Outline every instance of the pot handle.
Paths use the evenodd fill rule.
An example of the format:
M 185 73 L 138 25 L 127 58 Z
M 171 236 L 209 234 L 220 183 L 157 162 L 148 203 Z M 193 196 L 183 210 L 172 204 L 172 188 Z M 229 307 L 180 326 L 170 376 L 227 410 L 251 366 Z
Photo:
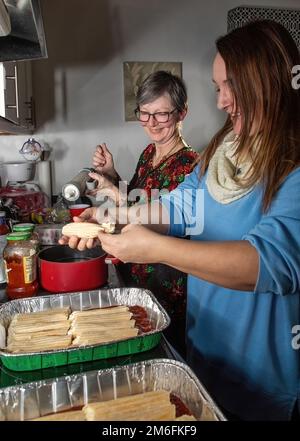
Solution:
M 107 254 L 105 258 L 105 263 L 108 264 L 115 264 L 113 265 L 121 263 L 121 260 L 109 254 Z

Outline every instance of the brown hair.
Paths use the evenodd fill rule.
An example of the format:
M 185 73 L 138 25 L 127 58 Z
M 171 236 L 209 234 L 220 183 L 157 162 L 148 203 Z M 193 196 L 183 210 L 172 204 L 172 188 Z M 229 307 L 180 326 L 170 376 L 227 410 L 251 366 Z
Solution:
M 227 77 L 233 94 L 234 100 L 242 114 L 242 128 L 236 142 L 236 151 L 237 159 L 241 159 L 241 154 L 246 152 L 251 157 L 253 166 L 243 185 L 248 187 L 259 183 L 263 184 L 263 211 L 269 208 L 273 198 L 285 177 L 300 164 L 300 90 L 292 87 L 292 70 L 294 65 L 300 65 L 300 55 L 296 45 L 290 34 L 282 25 L 270 20 L 260 20 L 248 24 L 229 33 L 216 41 L 216 46 L 226 65 Z M 222 128 L 216 134 L 200 157 L 200 176 L 203 176 L 215 151 L 226 135 L 232 130 L 233 125 L 229 115 L 227 120 Z
M 186 86 L 183 80 L 170 72 L 166 71 L 155 71 L 148 76 L 142 83 L 139 87 L 137 93 L 136 97 L 136 101 L 138 108 L 143 104 L 147 104 L 151 102 L 160 97 L 166 93 L 169 94 L 172 103 L 174 107 L 177 111 L 182 112 L 187 109 L 187 91 Z

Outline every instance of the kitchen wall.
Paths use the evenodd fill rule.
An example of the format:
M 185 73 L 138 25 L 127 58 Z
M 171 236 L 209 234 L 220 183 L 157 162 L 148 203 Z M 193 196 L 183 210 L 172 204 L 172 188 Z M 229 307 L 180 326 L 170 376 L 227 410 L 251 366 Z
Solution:
M 91 165 L 92 154 L 97 143 L 106 142 L 114 155 L 116 167 L 123 178 L 130 179 L 139 156 L 148 141 L 138 122 L 124 122 L 123 81 L 123 61 L 179 61 L 183 63 L 183 77 L 188 87 L 189 101 L 189 113 L 184 123 L 183 133 L 187 141 L 198 150 L 204 147 L 224 120 L 224 115 L 216 109 L 214 89 L 211 80 L 211 64 L 215 53 L 214 42 L 219 35 L 226 33 L 227 10 L 240 5 L 249 5 L 299 8 L 299 0 L 244 0 L 240 3 L 235 0 L 156 0 L 41 0 L 49 59 L 32 62 L 38 129 L 34 136 L 41 141 L 47 142 L 52 149 L 53 193 L 57 194 L 63 184 L 73 176 L 81 167 Z M 0 161 L 20 159 L 18 149 L 29 136 L 0 136 Z

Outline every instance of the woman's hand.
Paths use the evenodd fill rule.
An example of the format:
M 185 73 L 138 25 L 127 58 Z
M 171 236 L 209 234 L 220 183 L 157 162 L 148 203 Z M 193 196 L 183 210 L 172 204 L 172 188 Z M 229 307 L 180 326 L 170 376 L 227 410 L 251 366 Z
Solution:
M 97 190 L 108 188 L 112 188 L 114 186 L 112 182 L 107 178 L 101 174 L 92 172 L 90 172 L 89 175 L 93 180 L 97 181 L 97 188 L 94 190 L 90 190 L 90 195 L 93 191 L 94 194 L 96 194 Z
M 81 239 L 76 236 L 72 236 L 70 237 L 66 236 L 62 236 L 59 240 L 59 244 L 64 245 L 69 245 L 69 247 L 73 249 L 77 248 L 79 250 L 83 250 L 87 248 L 91 249 L 92 248 L 97 245 L 99 245 L 98 239 Z M 88 222 L 97 223 L 97 207 L 88 208 L 77 217 L 73 217 L 73 222 Z
M 97 186 L 94 190 L 89 190 L 85 193 L 88 195 L 94 196 L 98 201 L 104 197 L 105 196 L 106 196 L 115 201 L 118 197 L 118 189 L 111 181 L 111 180 L 104 176 L 99 174 L 100 173 L 94 173 L 92 172 L 88 174 L 91 178 L 97 182 Z
M 115 205 L 118 206 L 126 204 L 127 200 L 127 193 L 121 193 L 117 187 L 106 177 L 97 173 L 92 173 L 92 172 L 88 174 L 91 178 L 97 181 L 97 189 L 87 191 L 86 195 L 91 195 L 95 197 L 97 201 L 103 201 L 105 197 L 107 197 L 114 202 Z
M 98 172 L 106 174 L 110 176 L 114 179 L 118 177 L 117 173 L 114 167 L 114 163 L 112 154 L 111 154 L 106 145 L 106 143 L 101 143 L 103 144 L 98 145 L 93 156 L 93 165 Z
M 161 241 L 163 237 L 145 227 L 138 225 L 129 224 L 123 228 L 121 234 L 116 234 L 112 235 L 107 233 L 100 232 L 98 235 L 102 248 L 108 253 L 118 258 L 123 262 L 148 263 L 154 263 L 158 262 L 158 258 Z

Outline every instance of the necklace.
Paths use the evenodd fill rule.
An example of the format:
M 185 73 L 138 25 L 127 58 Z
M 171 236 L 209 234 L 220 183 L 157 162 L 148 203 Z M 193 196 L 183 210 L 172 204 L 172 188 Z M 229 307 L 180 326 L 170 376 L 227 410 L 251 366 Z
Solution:
M 156 168 L 162 164 L 163 163 L 178 150 L 179 151 L 184 147 L 188 146 L 187 145 L 184 140 L 180 137 L 180 141 L 173 146 L 171 150 L 164 155 L 159 159 L 155 161 L 154 158 L 155 152 L 151 160 L 151 162 L 152 168 Z
M 175 153 L 175 147 L 179 147 L 179 143 L 176 144 L 169 152 L 162 157 L 158 164 L 154 165 L 153 162 L 154 151 L 152 154 L 152 158 L 148 157 L 146 162 L 145 173 L 140 178 L 137 173 L 138 172 L 136 172 L 132 181 L 132 187 L 130 188 L 143 188 L 148 177 L 153 176 L 151 177 L 156 176 L 157 170 L 159 173 L 159 171 L 163 166 L 166 160 Z M 189 148 L 189 146 L 181 137 L 181 145 L 179 149 L 178 148 L 178 152 L 182 150 L 182 149 Z M 155 143 L 151 144 L 155 147 Z

